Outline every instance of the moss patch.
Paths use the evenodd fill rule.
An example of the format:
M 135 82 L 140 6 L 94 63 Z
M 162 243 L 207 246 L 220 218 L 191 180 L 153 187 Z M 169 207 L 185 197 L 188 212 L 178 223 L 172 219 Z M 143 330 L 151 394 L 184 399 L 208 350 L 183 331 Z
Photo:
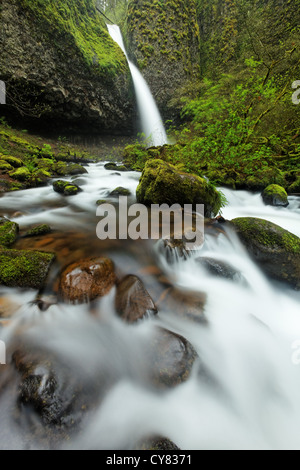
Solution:
M 9 247 L 15 242 L 18 236 L 19 230 L 19 225 L 5 218 L 0 218 L 0 246 Z
M 46 253 L 34 251 L 2 250 L 0 252 L 0 283 L 6 286 L 11 287 L 31 288 L 38 289 L 42 287 L 45 283 L 47 275 L 51 265 L 55 258 L 55 255 L 51 253 Z
M 50 226 L 46 224 L 41 224 L 27 231 L 24 235 L 24 237 L 32 237 L 45 235 L 51 233 L 51 231 L 52 231 Z

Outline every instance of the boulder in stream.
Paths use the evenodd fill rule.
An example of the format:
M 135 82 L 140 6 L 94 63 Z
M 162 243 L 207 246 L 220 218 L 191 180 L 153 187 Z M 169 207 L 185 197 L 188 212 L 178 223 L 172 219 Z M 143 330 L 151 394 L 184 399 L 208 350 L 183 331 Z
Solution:
M 264 202 L 266 205 L 287 207 L 289 204 L 288 199 L 288 195 L 283 187 L 280 186 L 275 184 L 272 184 L 265 188 L 262 194 L 262 198 Z
M 138 277 L 132 275 L 128 275 L 117 284 L 117 289 L 115 303 L 116 310 L 119 316 L 129 323 L 133 323 L 146 317 L 150 314 L 157 314 L 157 308 L 142 282 Z
M 44 286 L 49 270 L 56 256 L 52 253 L 24 250 L 5 250 L 0 250 L 0 284 L 10 287 L 14 287 L 40 289 Z
M 209 183 L 205 179 L 195 175 L 181 172 L 172 165 L 165 162 L 159 159 L 155 159 L 147 162 L 143 171 L 138 188 L 136 193 L 138 202 L 150 206 L 153 204 L 167 204 L 170 206 L 177 203 L 183 207 L 186 204 L 190 204 L 195 208 L 197 204 L 205 204 L 205 217 L 217 216 L 222 204 L 220 193 Z
M 287 283 L 296 289 L 300 289 L 300 238 L 277 225 L 263 219 L 246 217 L 247 218 L 237 218 L 231 221 L 231 224 L 235 229 L 240 239 L 247 249 L 249 253 L 267 275 L 276 280 Z
M 107 295 L 113 286 L 114 286 L 116 279 L 113 262 L 107 258 L 102 258 L 97 258 L 87 259 L 72 264 L 65 269 L 61 275 L 59 292 L 62 298 L 66 301 L 72 303 L 85 303 Z
M 54 191 L 60 194 L 62 194 L 66 196 L 70 196 L 78 194 L 81 190 L 78 186 L 73 183 L 67 181 L 59 180 L 58 180 L 53 183 L 53 187 Z
M 19 231 L 19 226 L 15 223 L 4 217 L 0 217 L 0 246 L 6 247 L 10 247 L 17 239 Z

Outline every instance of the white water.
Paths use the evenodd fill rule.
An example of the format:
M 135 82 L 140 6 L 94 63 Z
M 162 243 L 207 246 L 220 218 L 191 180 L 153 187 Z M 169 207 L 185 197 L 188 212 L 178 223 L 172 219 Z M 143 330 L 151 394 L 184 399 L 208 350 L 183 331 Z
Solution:
M 127 59 L 131 73 L 136 95 L 137 103 L 141 121 L 142 131 L 145 136 L 149 146 L 160 146 L 167 143 L 167 137 L 160 113 L 158 109 L 155 101 L 147 83 L 138 69 L 128 58 L 121 33 L 120 28 L 116 25 L 107 25 L 108 31 L 112 38 L 120 47 L 124 53 Z
M 169 437 L 182 449 L 300 449 L 299 433 L 300 409 L 300 365 L 295 365 L 292 360 L 294 341 L 300 339 L 300 294 L 282 285 L 270 282 L 253 263 L 235 236 L 231 234 L 229 238 L 224 235 L 217 237 L 207 236 L 201 256 L 209 256 L 228 263 L 242 273 L 244 281 L 240 283 L 208 276 L 192 257 L 186 261 L 180 261 L 170 266 L 153 246 L 150 250 L 153 264 L 160 266 L 166 275 L 173 279 L 174 285 L 208 294 L 205 313 L 210 325 L 206 328 L 177 316 L 171 311 L 161 311 L 158 318 L 131 326 L 124 323 L 115 315 L 111 295 L 97 307 L 97 315 L 91 316 L 88 308 L 81 306 L 54 305 L 43 314 L 31 303 L 36 293 L 1 288 L 1 293 L 18 302 L 21 306 L 12 323 L 0 331 L 0 338 L 8 342 L 17 332 L 28 341 L 40 344 L 50 351 L 55 351 L 68 363 L 73 375 L 83 380 L 92 380 L 100 369 L 108 370 L 118 379 L 99 407 L 82 425 L 80 434 L 73 438 L 67 448 L 86 449 L 131 449 L 137 440 L 150 434 L 157 434 Z M 48 221 L 55 228 L 66 226 L 88 231 L 94 229 L 95 201 L 104 197 L 117 186 L 128 187 L 132 192 L 136 188 L 139 175 L 134 173 L 113 176 L 100 165 L 89 165 L 83 192 L 76 196 L 66 199 L 53 192 L 51 187 L 8 194 L 0 199 L 0 212 L 23 209 L 27 214 L 17 220 L 22 229 L 29 224 Z M 219 385 L 207 383 L 197 373 L 197 363 L 191 377 L 187 382 L 168 392 L 161 392 L 149 388 L 144 378 L 147 365 L 144 355 L 144 348 L 157 325 L 163 326 L 184 336 L 192 343 L 204 363 Z M 261 216 L 287 226 L 299 235 L 300 225 L 299 198 L 292 198 L 290 207 L 277 210 L 263 205 L 260 198 L 249 193 L 224 190 L 230 205 L 223 211 L 225 217 L 248 216 Z M 0 394 L 0 413 L 2 425 L 0 431 L 0 448 L 39 447 L 33 440 L 23 439 L 20 427 L 14 422 L 10 397 L 3 398 Z M 128 254 L 128 258 L 142 256 L 145 248 L 136 246 L 136 251 Z M 7 431 L 11 436 L 9 443 L 5 437 Z M 56 208 L 58 201 L 62 207 Z

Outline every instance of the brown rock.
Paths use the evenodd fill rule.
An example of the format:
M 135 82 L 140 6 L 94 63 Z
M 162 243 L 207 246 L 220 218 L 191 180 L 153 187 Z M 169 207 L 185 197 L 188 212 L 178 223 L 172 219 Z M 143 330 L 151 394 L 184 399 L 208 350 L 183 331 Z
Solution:
M 207 323 L 207 320 L 204 314 L 204 309 L 207 298 L 206 294 L 194 291 L 189 291 L 187 292 L 174 287 L 170 287 L 163 292 L 160 297 L 157 303 L 159 310 L 171 312 L 175 314 L 188 318 L 200 323 Z
M 6 297 L 1 297 L 0 300 L 0 318 L 4 318 L 4 319 L 12 317 L 17 311 L 21 306 L 21 305 L 11 300 L 10 298 Z
M 133 323 L 140 319 L 144 318 L 150 312 L 155 314 L 157 313 L 157 309 L 152 299 L 139 278 L 133 275 L 129 275 L 124 278 L 121 281 L 117 286 L 115 305 L 117 313 L 125 320 L 130 323 Z
M 89 259 L 74 263 L 67 267 L 63 272 L 61 276 L 59 291 L 62 298 L 66 301 L 73 303 L 86 303 L 99 297 L 102 297 L 109 293 L 114 284 L 116 279 L 113 262 L 107 258 L 100 258 Z

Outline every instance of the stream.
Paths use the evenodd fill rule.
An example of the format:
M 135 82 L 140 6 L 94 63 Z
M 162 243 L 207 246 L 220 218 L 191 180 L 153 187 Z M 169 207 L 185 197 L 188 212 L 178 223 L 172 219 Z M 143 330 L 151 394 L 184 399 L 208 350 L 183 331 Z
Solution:
M 174 256 L 171 260 L 155 241 L 100 241 L 96 235 L 96 200 L 107 199 L 110 192 L 120 186 L 129 189 L 132 194 L 130 201 L 134 202 L 140 174 L 135 172 L 116 174 L 104 168 L 104 162 L 86 166 L 88 173 L 74 179 L 83 191 L 77 195 L 67 198 L 54 192 L 52 186 L 5 194 L 0 200 L 0 212 L 20 225 L 21 233 L 34 224 L 49 224 L 54 232 L 46 236 L 33 239 L 20 238 L 15 247 L 19 249 L 31 248 L 57 252 L 57 261 L 50 272 L 48 290 L 62 267 L 81 259 L 106 255 L 113 260 L 117 273 L 138 275 L 156 303 L 168 285 L 188 295 L 195 292 L 206 296 L 204 311 L 207 323 L 197 322 L 178 313 L 166 303 L 160 308 L 157 316 L 129 325 L 114 313 L 113 292 L 92 306 L 54 303 L 43 313 L 35 302 L 37 291 L 1 288 L 0 296 L 17 306 L 13 315 L 1 320 L 0 337 L 7 344 L 7 366 L 0 366 L 0 449 L 38 449 L 42 448 L 91 449 L 131 449 L 144 438 L 154 435 L 168 437 L 182 450 L 223 449 L 300 449 L 300 363 L 295 355 L 300 345 L 300 293 L 280 283 L 270 281 L 252 261 L 235 235 L 229 231 L 207 232 L 200 254 L 226 263 L 240 274 L 232 280 L 207 274 L 198 262 L 199 252 L 193 253 L 186 259 Z M 54 353 L 67 366 L 71 375 L 91 387 L 95 396 L 101 393 L 101 399 L 86 415 L 76 432 L 64 440 L 49 444 L 47 433 L 33 433 L 37 419 L 32 409 L 15 409 L 18 390 L 15 374 L 10 375 L 10 351 L 18 342 L 41 347 L 50 355 Z M 149 386 L 145 351 L 147 342 L 157 327 L 162 327 L 187 338 L 199 356 L 187 381 L 173 388 L 162 390 Z M 267 219 L 300 236 L 300 198 L 290 197 L 289 208 L 265 207 L 259 194 L 223 189 L 229 205 L 223 209 L 223 217 L 229 220 L 243 215 Z M 104 392 L 98 388 L 98 376 L 108 381 Z M 201 372 L 204 366 L 208 379 Z

